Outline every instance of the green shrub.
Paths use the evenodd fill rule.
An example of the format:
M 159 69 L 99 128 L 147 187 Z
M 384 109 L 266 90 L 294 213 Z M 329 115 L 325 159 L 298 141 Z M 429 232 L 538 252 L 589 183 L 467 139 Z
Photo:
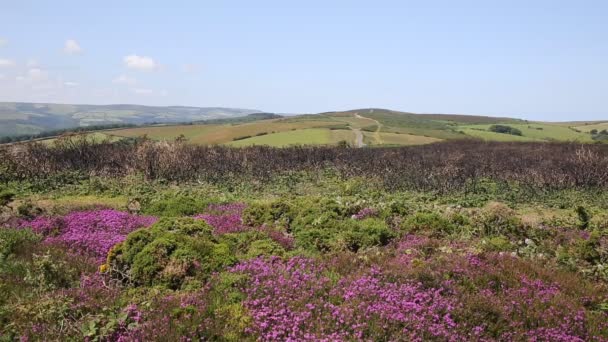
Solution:
M 170 198 L 154 201 L 144 208 L 144 213 L 153 215 L 169 217 L 191 216 L 203 212 L 210 202 L 188 196 L 181 195 Z
M 382 220 L 374 218 L 369 218 L 361 221 L 348 219 L 346 220 L 329 220 L 319 227 L 311 227 L 298 230 L 295 234 L 296 248 L 310 252 L 325 252 L 345 250 L 356 252 L 360 250 L 376 246 L 383 246 L 389 243 L 396 235 Z
M 592 264 L 599 264 L 604 262 L 608 262 L 608 251 L 602 250 L 601 247 L 601 234 L 598 230 L 594 230 L 590 235 L 589 239 L 579 241 L 577 244 L 575 249 L 577 258 L 584 260 Z
M 254 227 L 258 227 L 264 224 L 278 224 L 288 227 L 295 214 L 293 206 L 285 200 L 278 200 L 271 202 L 259 202 L 250 204 L 244 211 L 242 217 L 243 223 L 248 226 Z
M 43 291 L 47 291 L 62 288 L 68 288 L 74 285 L 79 280 L 79 272 L 64 260 L 55 258 L 48 252 L 41 255 L 34 254 L 31 266 L 27 269 L 27 274 L 24 280 L 29 285 Z
M 251 243 L 247 252 L 244 258 L 253 258 L 263 256 L 284 256 L 285 252 L 284 248 L 277 243 L 270 239 L 266 239 L 262 240 L 256 240 Z
M 126 240 L 113 248 L 108 255 L 107 266 L 113 278 L 138 286 L 158 286 L 177 289 L 193 278 L 205 278 L 213 272 L 217 271 L 236 262 L 235 257 L 226 243 L 221 243 L 212 234 L 212 228 L 203 221 L 190 218 L 169 219 L 165 218 L 148 229 L 141 229 L 129 234 Z
M 491 236 L 504 235 L 514 237 L 524 237 L 521 221 L 514 211 L 503 203 L 495 202 L 491 202 L 476 216 L 474 218 L 478 234 L 482 236 Z
M 9 205 L 14 199 L 16 195 L 13 191 L 5 190 L 0 190 L 0 207 L 5 207 Z
M 413 233 L 425 233 L 431 236 L 443 236 L 451 234 L 456 231 L 456 226 L 446 218 L 439 214 L 434 212 L 430 213 L 423 212 L 419 212 L 410 217 L 401 224 L 401 229 L 403 232 L 408 234 Z
M 334 245 L 335 240 L 336 232 L 329 229 L 317 228 L 307 228 L 309 229 L 304 229 L 297 232 L 295 234 L 296 247 L 303 250 L 313 252 L 329 252 Z
M 522 136 L 522 132 L 518 129 L 510 126 L 504 125 L 491 125 L 488 130 L 492 132 L 507 134 Z
M 0 262 L 5 261 L 10 256 L 15 253 L 24 253 L 28 248 L 28 246 L 32 246 L 41 240 L 41 237 L 37 235 L 28 229 L 20 229 L 0 228 Z
M 508 251 L 512 249 L 512 245 L 510 241 L 506 237 L 502 236 L 493 236 L 483 241 L 482 248 L 487 251 L 496 252 L 503 252 Z
M 376 246 L 385 246 L 394 238 L 396 234 L 388 228 L 384 221 L 373 218 L 369 218 L 361 221 L 356 221 L 346 222 L 347 228 L 340 234 L 345 243 L 347 249 L 353 252 Z
M 40 215 L 43 213 L 43 210 L 39 207 L 35 205 L 30 201 L 25 201 L 17 207 L 17 214 L 21 217 L 30 219 Z
M 590 220 L 591 218 L 589 214 L 586 209 L 582 206 L 578 206 L 576 209 L 576 212 L 580 222 L 580 228 L 583 229 L 587 229 L 589 226 Z

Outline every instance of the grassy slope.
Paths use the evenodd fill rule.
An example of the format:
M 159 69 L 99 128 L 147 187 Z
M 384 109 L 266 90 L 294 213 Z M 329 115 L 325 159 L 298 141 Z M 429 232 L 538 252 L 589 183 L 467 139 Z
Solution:
M 146 134 L 153 139 L 173 139 L 183 133 L 192 143 L 203 144 L 220 144 L 231 143 L 236 138 L 251 136 L 233 145 L 242 146 L 249 144 L 269 144 L 275 146 L 282 146 L 294 143 L 334 143 L 340 140 L 352 141 L 354 134 L 344 130 L 370 127 L 374 131 L 380 123 L 380 135 L 369 131 L 363 136 L 366 144 L 395 144 L 404 145 L 435 142 L 439 140 L 460 139 L 469 137 L 499 141 L 569 141 L 592 142 L 590 135 L 583 130 L 608 128 L 608 123 L 572 123 L 568 125 L 560 123 L 527 122 L 515 119 L 474 116 L 434 114 L 416 114 L 379 109 L 359 109 L 349 111 L 324 113 L 313 115 L 305 115 L 237 124 L 152 127 L 119 130 L 112 134 L 123 136 L 139 136 Z M 506 124 L 521 130 L 524 136 L 516 136 L 486 131 L 490 125 L 497 123 Z M 324 139 L 319 136 L 321 132 L 313 131 L 318 137 L 307 139 L 300 130 L 327 128 L 340 128 L 334 132 L 323 132 Z M 261 133 L 266 133 L 269 137 L 255 137 Z M 340 138 L 332 137 L 342 133 Z M 582 132 L 574 131 L 578 127 Z
M 441 139 L 429 137 L 407 134 L 387 133 L 383 132 L 379 134 L 383 143 L 383 144 L 392 145 L 416 145 L 427 144 L 441 141 Z M 373 135 L 373 133 L 365 132 L 365 135 L 369 134 Z
M 574 128 L 579 130 L 583 132 L 587 132 L 587 133 L 594 129 L 596 129 L 599 131 L 601 131 L 605 129 L 608 129 L 608 122 L 605 122 L 601 123 L 597 123 L 585 125 L 574 126 Z
M 231 142 L 227 143 L 227 145 L 238 147 L 257 145 L 266 145 L 278 147 L 282 147 L 292 145 L 312 145 L 335 144 L 341 140 L 352 142 L 354 138 L 352 131 L 340 130 L 318 129 L 305 129 L 269 134 Z
M 543 123 L 531 123 L 527 124 L 507 124 L 510 126 L 521 130 L 524 138 L 516 136 L 511 136 L 507 134 L 503 134 L 491 132 L 481 132 L 476 130 L 487 130 L 491 125 L 478 125 L 462 126 L 467 134 L 480 137 L 486 139 L 492 139 L 494 138 L 503 140 L 522 140 L 569 141 L 592 142 L 591 138 L 589 134 L 577 132 L 570 128 L 559 125 Z M 508 137 L 501 137 L 505 135 Z
M 222 126 L 210 125 L 181 125 L 179 126 L 156 126 L 122 129 L 111 131 L 111 134 L 124 137 L 139 137 L 145 135 L 153 139 L 162 140 L 173 140 L 182 133 L 187 139 L 197 139 L 209 132 L 216 130 Z

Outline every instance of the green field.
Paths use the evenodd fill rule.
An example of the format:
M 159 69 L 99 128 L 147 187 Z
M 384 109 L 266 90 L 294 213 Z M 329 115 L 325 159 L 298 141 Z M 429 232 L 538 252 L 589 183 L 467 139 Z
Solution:
M 585 125 L 574 126 L 573 128 L 587 133 L 594 129 L 598 130 L 596 131 L 601 131 L 607 129 L 608 131 L 608 122 L 603 122 L 601 123 L 597 123 Z
M 430 137 L 415 135 L 407 134 L 387 133 L 383 132 L 379 134 L 380 136 L 381 144 L 390 145 L 419 145 L 432 143 L 441 141 L 441 139 Z M 369 138 L 368 142 L 369 141 L 373 144 L 375 137 L 375 133 L 368 132 L 364 132 L 364 136 Z
M 522 136 L 518 136 L 498 133 L 488 131 L 490 125 L 475 125 L 461 126 L 466 134 L 488 140 L 507 141 L 568 141 L 591 142 L 592 140 L 589 134 L 578 132 L 570 128 L 559 125 L 543 123 L 529 123 L 527 124 L 508 124 L 508 126 L 516 128 L 522 132 Z

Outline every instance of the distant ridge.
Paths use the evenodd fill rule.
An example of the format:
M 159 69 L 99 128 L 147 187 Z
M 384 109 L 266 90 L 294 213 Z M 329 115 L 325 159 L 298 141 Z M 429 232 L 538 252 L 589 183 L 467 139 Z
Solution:
M 249 109 L 214 107 L 168 106 L 150 106 L 127 104 L 99 105 L 85 105 L 42 103 L 0 102 L 0 136 L 14 136 L 26 134 L 36 134 L 44 131 L 96 125 L 122 124 L 176 123 L 220 119 L 227 119 L 245 116 L 250 114 L 263 112 L 259 110 Z

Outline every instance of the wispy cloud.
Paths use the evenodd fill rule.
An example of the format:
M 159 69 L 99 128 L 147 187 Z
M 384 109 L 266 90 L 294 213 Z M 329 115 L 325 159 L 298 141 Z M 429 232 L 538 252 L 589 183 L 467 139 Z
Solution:
M 132 54 L 124 57 L 123 60 L 124 63 L 127 68 L 139 70 L 144 71 L 150 71 L 158 69 L 160 66 L 155 60 L 150 57 Z
M 67 39 L 64 45 L 63 51 L 67 54 L 73 55 L 82 53 L 83 51 L 78 42 L 72 39 Z

